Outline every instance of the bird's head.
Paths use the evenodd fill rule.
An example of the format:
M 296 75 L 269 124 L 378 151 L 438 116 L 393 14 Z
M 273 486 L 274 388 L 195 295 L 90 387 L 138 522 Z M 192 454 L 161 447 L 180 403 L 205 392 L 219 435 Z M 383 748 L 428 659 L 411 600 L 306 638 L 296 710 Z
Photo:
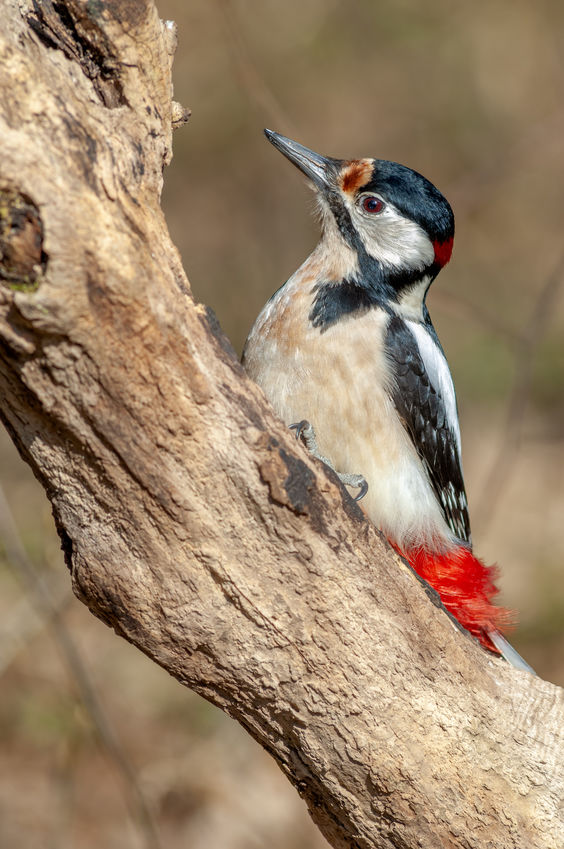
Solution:
M 454 235 L 454 217 L 450 205 L 434 185 L 420 174 L 405 166 L 390 161 L 374 159 L 342 160 L 322 156 L 296 142 L 272 131 L 264 130 L 268 140 L 302 171 L 315 187 L 322 213 L 324 236 L 333 252 L 348 251 L 354 262 L 348 277 L 354 278 L 357 285 L 378 290 L 382 297 L 390 302 L 413 301 L 413 295 L 423 303 L 427 288 L 440 270 L 450 260 Z

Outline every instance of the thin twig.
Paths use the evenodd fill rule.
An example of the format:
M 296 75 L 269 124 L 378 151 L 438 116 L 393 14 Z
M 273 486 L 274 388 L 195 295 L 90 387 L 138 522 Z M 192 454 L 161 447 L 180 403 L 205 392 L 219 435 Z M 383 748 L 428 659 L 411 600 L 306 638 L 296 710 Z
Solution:
M 53 615 L 48 617 L 39 613 L 28 592 L 5 619 L 2 625 L 2 635 L 0 639 L 0 678 L 4 675 L 19 654 L 43 631 L 51 625 L 53 616 L 58 617 L 72 595 L 67 586 L 64 590 L 57 588 L 50 591 L 54 607 Z
M 216 0 L 221 16 L 227 42 L 233 58 L 234 68 L 242 88 L 247 94 L 251 103 L 274 125 L 293 135 L 298 134 L 291 120 L 278 99 L 270 88 L 265 82 L 250 54 L 249 48 L 244 39 L 229 0 Z
M 501 320 L 491 311 L 485 309 L 477 303 L 472 302 L 457 294 L 440 289 L 433 294 L 433 302 L 443 309 L 463 316 L 494 331 L 497 336 L 505 338 L 508 344 L 516 348 L 523 343 L 523 335 Z
M 8 562 L 17 574 L 30 596 L 40 616 L 48 620 L 55 640 L 72 678 L 76 684 L 81 701 L 91 720 L 103 749 L 122 777 L 128 790 L 128 803 L 132 816 L 138 827 L 147 849 L 162 849 L 153 815 L 142 791 L 133 768 L 105 713 L 76 644 L 60 616 L 57 606 L 48 586 L 26 553 L 13 516 L 0 483 L 0 536 Z
M 516 137 L 514 142 L 489 159 L 484 158 L 479 166 L 464 173 L 448 187 L 446 193 L 455 210 L 458 223 L 472 213 L 474 209 L 484 204 L 484 195 L 492 192 L 494 188 L 516 170 L 516 164 L 523 160 L 530 160 L 532 156 L 539 156 L 546 139 L 553 140 L 561 139 L 564 128 L 564 112 L 552 110 L 544 121 L 537 121 L 529 126 L 529 130 Z
M 531 392 L 534 354 L 543 336 L 549 321 L 564 278 L 564 255 L 562 255 L 553 272 L 548 278 L 537 299 L 527 327 L 516 350 L 514 364 L 515 375 L 512 389 L 509 397 L 503 434 L 497 454 L 493 462 L 475 512 L 476 521 L 482 534 L 488 528 L 493 518 L 502 494 L 516 465 L 516 460 L 523 440 L 524 418 Z

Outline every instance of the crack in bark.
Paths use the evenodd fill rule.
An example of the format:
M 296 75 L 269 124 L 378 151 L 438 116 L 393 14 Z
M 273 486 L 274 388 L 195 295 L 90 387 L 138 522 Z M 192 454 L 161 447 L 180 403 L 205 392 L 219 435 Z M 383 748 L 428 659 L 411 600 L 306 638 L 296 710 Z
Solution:
M 105 3 L 101 2 L 74 3 L 56 2 L 52 0 L 32 0 L 34 10 L 26 15 L 27 23 L 45 45 L 53 49 L 61 50 L 68 59 L 78 64 L 87 78 L 91 80 L 102 103 L 108 108 L 112 109 L 127 103 L 120 75 L 120 64 L 117 56 L 104 32 L 98 25 L 95 18 L 105 10 Z
M 47 267 L 48 257 L 43 248 L 43 223 L 38 207 L 30 197 L 11 187 L 0 187 L 0 281 L 5 281 L 5 285 L 14 290 L 33 291 L 38 287 Z

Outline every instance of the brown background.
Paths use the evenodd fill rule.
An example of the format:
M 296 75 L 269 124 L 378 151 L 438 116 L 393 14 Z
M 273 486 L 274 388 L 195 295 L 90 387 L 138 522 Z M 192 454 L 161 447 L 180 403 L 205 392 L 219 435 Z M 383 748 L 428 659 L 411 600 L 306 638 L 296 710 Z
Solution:
M 267 125 L 327 154 L 341 157 L 372 156 L 398 160 L 424 173 L 446 194 L 456 211 L 457 235 L 452 263 L 434 285 L 428 304 L 452 368 L 459 400 L 466 476 L 477 553 L 502 566 L 502 602 L 519 610 L 520 623 L 511 640 L 543 677 L 564 685 L 564 206 L 564 61 L 563 57 L 564 7 L 559 0 L 500 0 L 490 3 L 343 0 L 197 0 L 160 2 L 161 17 L 178 21 L 180 42 L 174 69 L 176 98 L 194 111 L 190 123 L 175 135 L 175 159 L 165 175 L 164 206 L 197 298 L 212 306 L 238 351 L 261 305 L 308 254 L 318 235 L 310 195 L 297 173 L 261 136 Z M 154 811 L 167 848 L 297 849 L 326 846 L 309 822 L 302 804 L 268 757 L 230 720 L 184 689 L 95 620 L 70 596 L 47 502 L 2 431 L 0 435 L 0 478 L 28 555 L 45 574 L 95 690 Z M 50 625 L 35 615 L 18 575 L 0 552 L 0 846 L 74 848 L 143 846 L 148 834 L 126 806 L 132 789 L 97 740 L 96 725 L 53 639 Z

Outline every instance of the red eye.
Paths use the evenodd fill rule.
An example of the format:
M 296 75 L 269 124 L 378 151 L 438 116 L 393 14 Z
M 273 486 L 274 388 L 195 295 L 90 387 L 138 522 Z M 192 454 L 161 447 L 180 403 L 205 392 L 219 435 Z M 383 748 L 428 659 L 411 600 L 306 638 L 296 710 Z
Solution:
M 362 204 L 363 208 L 366 212 L 373 213 L 380 213 L 384 209 L 385 205 L 383 201 L 379 198 L 375 196 L 368 196 L 363 199 Z

